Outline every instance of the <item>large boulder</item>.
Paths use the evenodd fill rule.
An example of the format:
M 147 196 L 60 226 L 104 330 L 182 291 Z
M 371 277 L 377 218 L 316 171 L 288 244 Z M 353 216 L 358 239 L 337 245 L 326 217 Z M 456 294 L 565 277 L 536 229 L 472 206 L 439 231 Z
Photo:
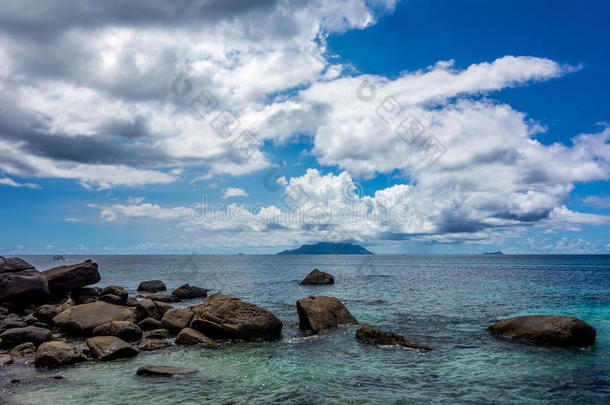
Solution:
M 179 287 L 171 293 L 171 294 L 181 300 L 187 300 L 206 297 L 208 290 L 206 289 L 194 286 L 190 286 L 188 283 Z
M 71 344 L 59 341 L 54 341 L 50 342 L 46 342 L 41 344 L 36 351 L 34 363 L 36 367 L 49 368 L 56 368 L 86 361 L 87 357 L 82 352 L 71 345 Z
M 262 307 L 219 293 L 211 295 L 203 304 L 193 308 L 194 316 L 190 327 L 197 330 L 214 339 L 268 340 L 280 338 L 283 324 L 273 313 Z
M 297 310 L 299 318 L 299 328 L 310 332 L 316 334 L 322 331 L 334 328 L 341 325 L 352 325 L 358 323 L 344 305 L 336 297 L 318 296 L 311 296 L 297 301 Z
M 79 305 L 80 304 L 84 304 L 96 301 L 99 297 L 100 293 L 100 289 L 96 287 L 84 287 L 72 291 L 71 296 L 75 304 Z
M 135 313 L 138 320 L 142 320 L 146 318 L 152 318 L 160 321 L 165 313 L 174 307 L 166 303 L 160 301 L 156 301 L 148 299 L 143 299 L 139 300 L 135 308 Z
M 193 311 L 189 308 L 174 308 L 167 311 L 162 318 L 160 326 L 168 330 L 173 333 L 177 333 L 181 330 L 189 326 L 191 321 L 193 317 Z
M 361 327 L 360 327 L 356 333 L 356 339 L 363 343 L 378 345 L 396 345 L 426 351 L 434 350 L 432 349 L 434 348 L 406 341 L 406 339 L 402 335 L 391 332 L 383 331 L 375 329 L 366 325 Z
M 19 258 L 8 258 L 0 257 L 0 301 L 38 303 L 43 303 L 47 301 L 49 297 L 49 288 L 46 278 L 30 264 Z
M 177 336 L 175 342 L 178 345 L 213 345 L 216 343 L 214 340 L 200 332 L 191 328 L 184 328 Z
M 161 291 L 166 291 L 167 289 L 164 283 L 160 280 L 151 280 L 149 281 L 145 281 L 140 283 L 137 289 L 137 291 L 142 291 L 151 293 L 155 293 Z
M 48 329 L 31 326 L 26 327 L 10 329 L 0 334 L 0 347 L 7 348 L 11 348 L 22 343 L 30 342 L 37 346 L 52 339 L 52 334 Z
M 101 277 L 98 270 L 98 264 L 88 260 L 82 263 L 56 267 L 42 272 L 48 281 L 49 289 L 52 295 L 57 296 L 62 296 L 73 290 L 89 285 L 94 284 L 100 281 Z
M 92 335 L 95 336 L 115 336 L 129 342 L 136 342 L 141 340 L 143 334 L 141 328 L 131 321 L 118 321 L 111 321 L 98 326 L 93 330 Z
M 104 361 L 127 357 L 131 357 L 138 354 L 138 350 L 120 338 L 112 336 L 97 336 L 87 339 L 86 343 L 94 357 L 100 360 Z
M 96 301 L 91 303 L 73 306 L 65 310 L 53 318 L 53 322 L 69 334 L 89 336 L 97 326 L 112 321 L 135 321 L 135 315 L 132 309 L 127 307 L 110 304 L 102 301 Z
M 317 269 L 315 269 L 307 275 L 300 283 L 302 285 L 315 285 L 334 284 L 334 278 L 330 273 L 323 272 Z
M 510 318 L 494 324 L 487 329 L 491 334 L 514 340 L 527 342 L 549 346 L 562 346 L 566 347 L 575 346 L 579 347 L 590 346 L 595 343 L 596 331 L 594 327 L 584 321 L 574 317 L 547 315 L 528 315 Z
M 139 376 L 164 377 L 171 377 L 192 374 L 197 373 L 197 370 L 192 369 L 175 367 L 165 366 L 144 365 L 139 368 L 135 373 Z

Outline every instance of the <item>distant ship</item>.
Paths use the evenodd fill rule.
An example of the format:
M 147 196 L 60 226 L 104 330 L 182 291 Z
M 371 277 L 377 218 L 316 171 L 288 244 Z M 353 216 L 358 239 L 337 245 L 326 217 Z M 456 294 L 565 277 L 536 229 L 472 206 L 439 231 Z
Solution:
M 53 260 L 56 261 L 62 260 L 66 260 L 64 256 L 60 255 L 55 255 L 57 256 L 53 256 Z

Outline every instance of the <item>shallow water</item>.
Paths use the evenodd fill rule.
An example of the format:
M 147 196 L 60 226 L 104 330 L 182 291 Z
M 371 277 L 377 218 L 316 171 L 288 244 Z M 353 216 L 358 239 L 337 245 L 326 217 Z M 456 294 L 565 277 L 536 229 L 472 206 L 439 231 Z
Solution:
M 12 402 L 28 404 L 71 404 L 94 403 L 123 404 L 223 403 L 238 404 L 265 403 L 289 404 L 410 403 L 428 402 L 441 403 L 610 403 L 610 256 L 419 256 L 391 255 L 359 256 L 116 256 L 68 257 L 67 263 L 89 258 L 99 263 L 103 286 L 117 283 L 133 294 L 140 280 L 162 279 L 170 290 L 186 282 L 245 299 L 272 310 L 284 323 L 283 340 L 269 343 L 239 343 L 215 349 L 177 347 L 141 354 L 136 358 L 105 363 L 91 362 L 53 372 L 33 371 L 39 375 L 63 375 L 64 379 L 48 383 L 28 385 L 10 394 Z M 343 328 L 320 337 L 302 337 L 293 326 L 298 322 L 295 300 L 312 294 L 338 296 L 360 322 L 402 333 L 411 341 L 438 348 L 428 353 L 404 348 L 361 345 L 353 338 L 357 327 Z M 580 317 L 597 328 L 597 345 L 584 349 L 554 349 L 516 343 L 489 336 L 484 330 L 497 319 L 524 314 L 560 314 Z M 200 372 L 183 378 L 151 379 L 135 376 L 135 369 L 146 363 L 191 367 Z M 314 267 L 334 274 L 335 286 L 302 287 L 297 283 Z M 59 264 L 42 255 L 25 258 L 41 270 Z

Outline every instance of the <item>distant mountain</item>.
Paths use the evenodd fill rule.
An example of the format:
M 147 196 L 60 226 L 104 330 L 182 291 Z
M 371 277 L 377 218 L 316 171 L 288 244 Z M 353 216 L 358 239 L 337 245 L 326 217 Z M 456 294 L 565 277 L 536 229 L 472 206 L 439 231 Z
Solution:
M 495 251 L 497 252 L 486 252 L 482 254 L 484 255 L 502 255 L 504 254 L 500 251 Z
M 338 255 L 343 254 L 363 254 L 372 255 L 373 253 L 360 246 L 348 243 L 341 243 L 321 242 L 314 245 L 303 245 L 297 249 L 293 250 L 286 250 L 278 253 L 278 255 L 311 255 L 334 254 Z

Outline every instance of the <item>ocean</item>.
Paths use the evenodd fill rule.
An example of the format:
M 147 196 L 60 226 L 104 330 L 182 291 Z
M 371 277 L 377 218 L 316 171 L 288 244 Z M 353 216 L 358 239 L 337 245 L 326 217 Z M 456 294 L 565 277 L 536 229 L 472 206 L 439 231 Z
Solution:
M 31 371 L 41 376 L 61 374 L 64 378 L 51 383 L 23 384 L 10 395 L 13 402 L 27 404 L 305 404 L 515 403 L 532 404 L 554 403 L 610 403 L 610 256 L 489 255 L 485 256 L 378 255 L 358 256 L 195 255 L 191 256 L 67 256 L 65 264 L 90 259 L 99 263 L 102 280 L 99 285 L 122 285 L 133 296 L 140 281 L 162 279 L 171 290 L 186 282 L 247 300 L 273 311 L 284 323 L 282 340 L 263 343 L 236 343 L 217 348 L 175 347 L 141 354 L 132 359 L 107 362 L 91 362 L 54 371 Z M 484 330 L 496 320 L 523 314 L 552 314 L 576 316 L 593 325 L 597 331 L 596 345 L 587 349 L 559 349 L 516 343 L 491 336 Z M 354 339 L 357 326 L 341 328 L 320 336 L 306 337 L 299 334 L 296 300 L 311 295 L 327 295 L 339 298 L 360 323 L 403 334 L 411 341 L 437 348 L 429 353 L 400 347 L 383 347 L 360 344 Z M 172 365 L 197 369 L 199 373 L 181 378 L 155 379 L 135 376 L 136 369 L 143 364 Z M 298 283 L 315 267 L 335 275 L 334 286 L 302 286 Z M 61 264 L 48 256 L 23 256 L 40 270 Z M 197 303 L 191 301 L 176 305 L 185 306 Z

